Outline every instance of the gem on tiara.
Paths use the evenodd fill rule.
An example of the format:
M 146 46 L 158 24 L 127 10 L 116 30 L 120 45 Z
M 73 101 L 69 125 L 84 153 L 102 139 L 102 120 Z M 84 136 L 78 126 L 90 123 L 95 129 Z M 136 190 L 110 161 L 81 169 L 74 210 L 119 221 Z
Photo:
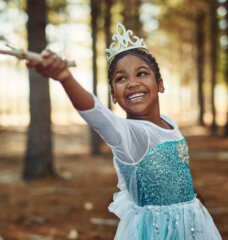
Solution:
M 113 35 L 112 38 L 113 41 L 108 49 L 105 50 L 107 59 L 109 63 L 117 54 L 118 54 L 121 52 L 137 48 L 144 49 L 147 51 L 149 50 L 143 41 L 145 40 L 136 36 L 133 36 L 133 32 L 131 30 L 127 30 L 127 32 L 125 28 L 121 23 L 118 23 L 116 27 L 116 34 Z M 122 34 L 120 33 L 120 29 L 122 30 Z M 117 47 L 114 46 L 118 43 Z M 135 40 L 134 42 L 132 39 L 133 39 Z M 131 39 L 131 35 L 132 37 L 133 38 Z

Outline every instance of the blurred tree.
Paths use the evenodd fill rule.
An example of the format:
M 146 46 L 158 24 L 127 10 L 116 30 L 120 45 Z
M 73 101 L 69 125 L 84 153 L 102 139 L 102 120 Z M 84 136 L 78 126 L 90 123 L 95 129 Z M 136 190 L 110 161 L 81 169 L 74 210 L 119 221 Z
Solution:
M 111 43 L 111 29 L 110 31 L 111 25 L 111 12 L 112 2 L 113 4 L 112 0 L 105 0 L 105 24 L 104 28 L 106 40 L 106 48 L 109 48 L 109 46 Z M 109 90 L 108 93 L 108 106 L 110 110 L 112 107 L 111 100 L 111 96 Z
M 203 92 L 204 66 L 204 46 L 205 40 L 204 27 L 205 15 L 204 11 L 200 11 L 197 15 L 196 20 L 196 37 L 197 55 L 197 68 L 198 88 L 198 93 L 199 113 L 199 123 L 200 125 L 204 125 L 204 121 L 203 117 L 204 113 L 204 96 Z
M 197 7 L 195 10 L 195 18 L 194 16 L 195 21 L 195 25 L 196 31 L 195 30 L 196 40 L 197 57 L 196 60 L 197 72 L 198 92 L 199 115 L 199 124 L 201 125 L 205 125 L 203 116 L 205 111 L 204 100 L 204 93 L 203 89 L 204 77 L 204 72 L 205 64 L 204 60 L 205 56 L 205 21 L 207 9 L 204 3 L 206 1 L 201 1 L 201 4 L 198 3 Z
M 23 175 L 24 179 L 28 180 L 49 175 L 55 175 L 53 164 L 52 139 L 50 115 L 50 104 L 49 83 L 48 79 L 35 72 L 33 69 L 29 69 L 30 97 L 30 123 L 28 131 L 27 149 L 25 158 Z M 28 28 L 28 40 L 29 50 L 36 52 L 41 52 L 46 46 L 45 30 L 46 24 L 46 5 L 45 0 L 35 1 L 37 0 L 27 0 Z
M 226 55 L 226 59 L 225 70 L 226 86 L 228 92 L 228 43 L 226 46 L 226 51 L 225 49 Z M 225 4 L 226 12 L 227 12 L 226 15 L 226 25 L 227 23 L 226 30 L 226 36 L 228 40 L 228 0 L 226 0 Z M 228 136 L 228 95 L 227 98 L 227 115 L 226 119 L 225 132 L 225 136 Z
M 96 96 L 97 94 L 97 51 L 97 46 L 96 48 L 97 40 L 97 31 L 98 33 L 97 26 L 97 20 L 99 13 L 99 1 L 93 0 L 91 0 L 90 5 L 91 3 L 91 19 L 92 39 L 92 43 L 93 57 L 92 61 L 93 69 L 93 92 Z M 99 154 L 100 150 L 100 138 L 98 134 L 92 129 L 91 130 L 91 152 L 94 156 L 95 155 Z
M 128 2 L 127 3 L 122 1 L 121 2 L 123 5 L 123 9 L 122 13 L 123 17 L 123 22 L 127 30 L 128 29 L 134 29 L 134 35 L 138 36 L 142 36 L 142 25 L 140 21 L 139 14 L 140 16 L 140 10 L 141 0 L 128 0 Z
M 216 76 L 218 60 L 218 29 L 217 10 L 218 4 L 217 0 L 210 0 L 209 3 L 210 24 L 210 43 L 211 71 L 211 99 L 212 117 L 211 131 L 215 132 L 217 127 L 216 122 L 216 116 L 215 101 L 215 97 L 214 93 L 216 84 Z

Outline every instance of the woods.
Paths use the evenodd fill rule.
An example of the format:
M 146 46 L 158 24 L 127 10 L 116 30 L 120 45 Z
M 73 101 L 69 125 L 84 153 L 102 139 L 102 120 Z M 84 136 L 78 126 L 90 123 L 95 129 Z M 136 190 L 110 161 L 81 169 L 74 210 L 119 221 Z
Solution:
M 102 103 L 119 116 L 125 118 L 123 111 L 117 105 L 112 103 L 107 75 L 108 65 L 105 56 L 105 49 L 109 47 L 117 23 L 121 22 L 135 34 L 143 37 L 151 53 L 158 61 L 165 87 L 165 98 L 161 95 L 161 104 L 162 114 L 169 115 L 177 121 L 190 143 L 194 183 L 208 200 L 207 204 L 223 235 L 228 239 L 226 223 L 227 219 L 227 200 L 216 193 L 227 191 L 227 181 L 228 97 L 228 0 L 177 0 L 151 1 L 131 0 L 125 1 L 115 0 L 60 0 L 56 1 L 50 0 L 3 0 L 0 4 L 0 49 L 9 44 L 16 48 L 40 53 L 45 48 L 52 50 L 64 59 L 75 60 L 77 67 L 72 67 L 71 72 L 84 88 L 98 97 Z M 106 209 L 112 198 L 112 193 L 116 191 L 116 176 L 113 169 L 110 149 L 98 135 L 82 119 L 75 110 L 58 82 L 45 78 L 32 69 L 27 69 L 25 61 L 19 61 L 10 56 L 0 54 L 0 200 L 3 211 L 0 215 L 0 238 L 17 240 L 38 239 L 35 234 L 39 234 L 41 240 L 76 239 L 113 239 L 115 228 L 118 221 Z
M 106 69 L 104 51 L 110 42 L 113 28 L 118 21 L 123 21 L 126 26 L 133 29 L 138 34 L 144 35 L 147 43 L 156 56 L 160 59 L 164 69 L 172 62 L 171 71 L 179 71 L 178 76 L 179 80 L 177 84 L 190 89 L 190 97 L 188 101 L 192 101 L 197 115 L 193 120 L 203 126 L 210 126 L 211 130 L 215 135 L 218 126 L 217 117 L 218 106 L 215 91 L 218 84 L 227 94 L 227 50 L 228 46 L 227 33 L 227 1 L 218 1 L 214 0 L 208 1 L 178 1 L 174 3 L 168 0 L 163 3 L 156 1 L 152 3 L 144 3 L 137 0 L 131 0 L 128 6 L 120 1 L 99 1 L 91 0 L 87 5 L 91 10 L 90 33 L 92 38 L 91 51 L 92 49 L 93 94 L 98 95 L 98 84 L 101 80 L 107 82 L 107 76 L 103 73 Z M 51 108 L 49 88 L 49 82 L 32 70 L 29 70 L 30 114 L 30 124 L 28 130 L 28 138 L 23 175 L 26 180 L 54 173 L 51 122 Z M 27 10 L 28 21 L 27 25 L 28 49 L 40 53 L 47 45 L 47 26 L 51 24 L 57 25 L 68 21 L 66 0 L 55 3 L 42 1 L 36 2 L 29 0 L 23 4 L 27 7 L 21 11 Z M 91 154 L 99 154 L 101 142 L 100 138 L 91 129 Z M 158 10 L 145 17 L 143 10 L 145 5 Z M 160 33 L 170 40 L 164 44 L 156 41 Z M 223 135 L 227 136 L 228 117 L 223 122 Z M 106 102 L 110 109 L 112 106 L 108 90 L 106 90 Z M 149 31 L 144 29 L 152 26 L 157 21 L 158 25 L 155 30 Z M 18 6 L 8 1 L 5 7 L 13 8 Z M 220 109 L 219 111 L 226 112 L 226 116 L 228 116 L 228 110 Z M 171 52 L 170 59 L 167 53 L 169 48 Z M 187 109 L 186 105 L 179 108 Z M 2 35 L 4 40 L 8 36 Z M 223 105 L 228 109 L 227 103 Z M 79 24 L 79 20 L 74 24 Z M 193 99 L 197 96 L 197 101 Z M 162 59 L 165 59 L 163 64 Z
M 144 35 L 147 43 L 156 56 L 160 59 L 164 69 L 172 62 L 171 68 L 174 72 L 179 70 L 178 76 L 179 80 L 177 84 L 189 88 L 191 92 L 189 101 L 193 101 L 194 111 L 198 114 L 193 120 L 203 126 L 209 126 L 214 134 L 218 126 L 217 119 L 217 108 L 215 91 L 218 84 L 227 92 L 227 15 L 227 1 L 218 1 L 214 0 L 208 1 L 178 1 L 174 3 L 170 1 L 149 3 L 144 3 L 137 0 L 131 0 L 128 6 L 120 1 L 96 1 L 92 0 L 87 4 L 91 9 L 90 33 L 92 38 L 91 49 L 93 53 L 92 62 L 93 81 L 92 85 L 93 93 L 98 96 L 98 84 L 101 80 L 107 82 L 107 76 L 103 73 L 107 67 L 101 62 L 105 62 L 104 50 L 109 45 L 115 24 L 119 21 L 123 21 L 126 26 L 133 29 L 138 34 Z M 30 124 L 28 130 L 28 138 L 23 175 L 25 179 L 41 176 L 48 174 L 54 174 L 51 122 L 51 106 L 48 80 L 36 74 L 33 70 L 29 70 L 30 114 Z M 47 45 L 47 26 L 51 24 L 57 25 L 68 21 L 66 0 L 55 3 L 42 1 L 34 3 L 28 0 L 25 4 L 27 10 L 28 18 L 27 28 L 28 38 L 28 49 L 40 53 Z M 91 154 L 99 154 L 101 142 L 100 138 L 91 129 Z M 160 34 L 169 39 L 167 43 L 163 44 L 156 40 Z M 228 117 L 223 122 L 223 135 L 227 136 Z M 145 6 L 160 10 L 152 11 L 150 16 L 143 10 Z M 108 89 L 106 92 L 106 102 L 110 109 L 112 106 Z M 156 21 L 158 25 L 155 30 L 149 31 L 145 28 L 152 27 Z M 5 8 L 18 7 L 9 1 Z M 225 111 L 228 116 L 227 110 L 219 109 L 220 113 Z M 170 49 L 171 56 L 165 52 Z M 186 105 L 179 108 L 187 109 Z M 7 39 L 7 36 L 3 35 L 3 39 Z M 197 101 L 193 99 L 197 96 Z M 165 59 L 163 64 L 162 59 Z

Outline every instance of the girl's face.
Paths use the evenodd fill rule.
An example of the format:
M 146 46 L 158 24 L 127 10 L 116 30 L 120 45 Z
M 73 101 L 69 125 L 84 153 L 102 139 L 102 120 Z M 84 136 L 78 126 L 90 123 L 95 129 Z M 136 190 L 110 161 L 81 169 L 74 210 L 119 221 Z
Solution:
M 113 90 L 112 95 L 114 101 L 118 102 L 121 107 L 127 112 L 128 118 L 135 119 L 149 119 L 153 113 L 153 109 L 159 107 L 158 99 L 158 95 L 159 89 L 163 88 L 163 82 L 161 78 L 157 84 L 153 70 L 149 67 L 147 63 L 138 57 L 133 55 L 126 55 L 118 61 L 114 70 L 112 82 L 113 86 Z M 159 90 L 162 92 L 164 90 Z

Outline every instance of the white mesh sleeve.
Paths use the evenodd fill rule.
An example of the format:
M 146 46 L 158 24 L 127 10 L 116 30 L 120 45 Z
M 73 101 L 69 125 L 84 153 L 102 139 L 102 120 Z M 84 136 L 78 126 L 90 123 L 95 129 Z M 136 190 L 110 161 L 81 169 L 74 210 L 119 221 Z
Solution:
M 114 155 L 119 159 L 126 162 L 133 163 L 135 162 L 143 156 L 147 149 L 148 143 L 148 138 L 145 130 L 141 125 L 136 124 L 132 121 L 118 117 L 111 111 L 107 108 L 102 105 L 98 99 L 94 95 L 94 107 L 91 109 L 83 111 L 78 111 L 79 113 L 85 120 L 105 141 L 112 149 Z

